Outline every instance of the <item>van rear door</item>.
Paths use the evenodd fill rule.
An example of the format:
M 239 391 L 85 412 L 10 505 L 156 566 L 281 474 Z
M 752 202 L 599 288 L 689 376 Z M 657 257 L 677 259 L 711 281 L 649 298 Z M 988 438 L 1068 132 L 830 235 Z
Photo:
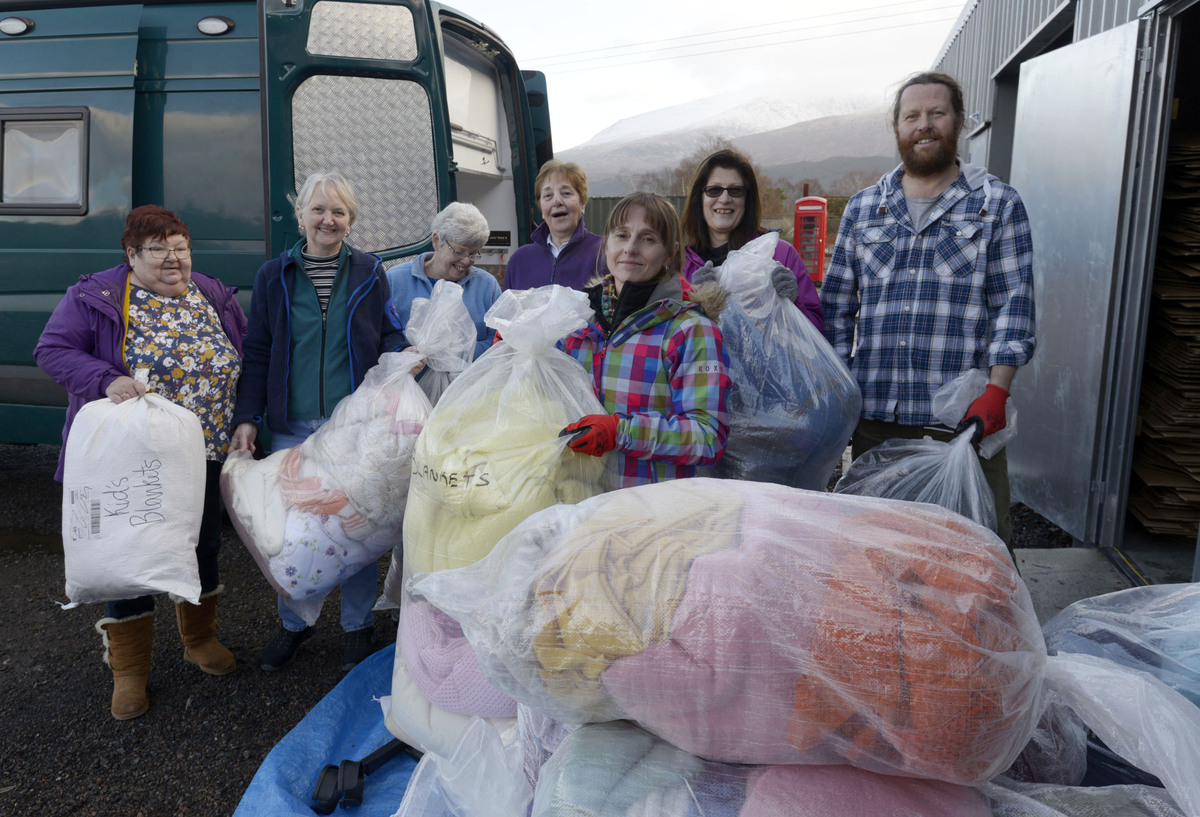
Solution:
M 267 153 L 266 165 L 268 249 L 275 256 L 299 240 L 291 199 L 306 177 L 313 172 L 339 172 L 350 180 L 360 202 L 351 240 L 355 247 L 395 258 L 413 254 L 426 244 L 431 222 L 450 190 L 449 139 L 442 109 L 441 67 L 437 64 L 426 2 L 373 2 L 369 0 L 261 0 L 260 52 L 262 57 L 263 132 Z

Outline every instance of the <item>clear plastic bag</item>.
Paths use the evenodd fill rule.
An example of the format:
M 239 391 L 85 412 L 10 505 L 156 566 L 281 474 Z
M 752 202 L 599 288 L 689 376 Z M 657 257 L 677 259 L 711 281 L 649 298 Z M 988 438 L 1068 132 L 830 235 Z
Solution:
M 731 389 L 728 404 L 731 427 L 724 454 L 714 467 L 701 469 L 702 475 L 774 483 L 825 491 L 861 413 L 861 392 L 851 373 L 813 324 L 793 305 L 778 296 L 771 281 L 777 237 L 770 232 L 733 251 L 717 272 L 717 280 L 729 296 L 719 320 L 730 362 Z
M 1200 706 L 1200 584 L 1167 584 L 1133 588 L 1077 601 L 1058 613 L 1043 627 L 1050 652 L 1070 652 L 1097 656 L 1152 675 Z
M 1000 541 L 990 532 L 939 507 L 798 490 L 771 484 L 697 478 L 626 489 L 533 515 L 475 566 L 413 577 L 413 592 L 458 619 L 489 681 L 521 703 L 567 724 L 628 719 L 693 755 L 733 763 L 847 763 L 873 771 L 970 784 L 1006 770 L 1030 736 L 1039 713 L 1043 638 L 1026 589 Z
M 995 531 L 998 524 L 994 496 L 973 448 L 970 435 L 964 433 L 947 442 L 925 438 L 917 440 L 890 439 L 869 450 L 853 462 L 835 486 L 835 493 L 877 497 L 940 505 Z
M 769 815 L 773 817 L 843 817 L 847 815 L 888 815 L 892 817 L 990 817 L 991 813 L 984 798 L 969 787 L 934 781 L 875 774 L 843 765 L 745 766 L 706 761 L 680 750 L 625 721 L 583 726 L 566 736 L 543 768 L 535 791 L 531 817 L 558 817 L 562 815 L 594 815 L 608 817 L 690 817 L 694 815 Z
M 414 299 L 411 305 L 410 317 L 405 329 L 406 338 L 425 357 L 426 369 L 419 375 L 418 382 L 434 406 L 448 386 L 474 359 L 477 331 L 473 320 L 463 301 L 463 289 L 458 283 L 439 279 L 434 285 L 430 298 Z
M 496 729 L 479 718 L 473 718 L 464 730 L 452 753 L 447 757 L 432 753 L 425 754 L 413 774 L 395 817 L 526 817 L 533 792 L 521 773 L 521 751 L 515 744 L 505 745 Z
M 583 367 L 554 346 L 560 338 L 585 325 L 591 309 L 584 294 L 564 287 L 552 286 L 531 290 L 505 292 L 484 319 L 504 337 L 473 364 L 445 390 L 417 443 L 403 534 L 404 575 L 470 565 L 486 555 L 505 534 L 534 512 L 559 503 L 573 503 L 610 489 L 616 482 L 615 458 L 582 456 L 569 450 L 559 431 L 581 416 L 605 412 Z M 402 595 L 397 638 L 397 660 L 420 699 L 417 705 L 393 692 L 390 719 L 400 732 L 424 731 L 427 710 L 461 717 L 515 718 L 516 702 L 487 683 L 458 624 L 424 601 Z M 457 733 L 431 738 L 452 743 Z M 446 718 L 446 729 L 454 729 L 460 722 Z
M 298 447 L 282 450 L 256 462 L 247 452 L 236 452 L 227 458 L 221 477 L 222 492 L 231 520 L 259 567 L 286 604 L 311 625 L 317 620 L 324 598 L 346 578 L 399 544 L 409 484 L 413 449 L 432 406 L 410 372 L 423 358 L 414 352 L 385 353 L 357 389 L 338 404 L 329 420 Z
M 68 609 L 84 603 L 130 599 L 143 595 L 168 592 L 198 605 L 201 586 L 195 552 L 201 521 L 205 488 L 205 450 L 202 426 L 194 413 L 157 394 L 148 393 L 142 397 L 119 404 L 105 398 L 85 404 L 74 419 L 66 444 L 63 480 L 62 532 Z
M 1046 701 L 1057 697 L 1114 753 L 1158 778 L 1185 814 L 1200 814 L 1200 707 L 1146 672 L 1095 656 L 1063 652 L 1048 656 L 1027 589 L 998 537 L 975 523 L 937 506 L 791 489 L 771 484 L 693 479 L 629 488 L 537 513 L 502 540 L 488 557 L 467 568 L 413 577 L 413 590 L 460 621 L 490 682 L 519 701 L 565 723 L 629 719 L 677 747 L 708 760 L 761 764 L 846 764 L 869 771 L 976 786 L 1006 771 L 1033 735 Z
M 1195 812 L 1182 811 L 1165 789 L 1144 785 L 1126 785 L 1095 787 L 1082 787 L 1018 782 L 1002 777 L 979 787 L 979 791 L 989 799 L 994 817 L 1117 817 L 1184 817 Z

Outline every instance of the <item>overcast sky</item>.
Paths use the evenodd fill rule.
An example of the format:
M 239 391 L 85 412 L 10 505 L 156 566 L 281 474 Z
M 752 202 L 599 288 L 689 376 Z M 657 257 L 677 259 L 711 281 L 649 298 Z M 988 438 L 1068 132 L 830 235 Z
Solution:
M 555 150 L 563 150 L 581 143 L 620 119 L 676 104 L 727 93 L 799 97 L 814 101 L 841 94 L 872 97 L 885 105 L 896 83 L 912 72 L 930 69 L 965 4 L 962 0 L 648 0 L 445 0 L 446 4 L 478 19 L 499 33 L 513 51 L 521 68 L 540 70 L 547 75 Z

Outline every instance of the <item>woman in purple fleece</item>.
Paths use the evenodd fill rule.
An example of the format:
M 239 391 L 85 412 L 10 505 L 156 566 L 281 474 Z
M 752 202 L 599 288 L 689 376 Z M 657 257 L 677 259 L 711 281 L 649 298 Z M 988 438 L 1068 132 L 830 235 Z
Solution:
M 682 218 L 686 250 L 683 273 L 686 279 L 698 284 L 713 274 L 713 268 L 720 267 L 731 250 L 737 250 L 766 231 L 760 224 L 761 201 L 756 176 L 748 158 L 735 150 L 723 149 L 710 154 L 699 166 L 691 185 Z M 819 331 L 823 331 L 824 317 L 816 289 L 798 252 L 787 241 L 779 241 L 773 257 L 779 264 L 773 277 L 777 292 L 797 306 Z
M 531 242 L 518 248 L 511 256 L 506 269 L 502 286 L 504 290 L 520 290 L 555 284 L 582 290 L 594 275 L 605 275 L 601 237 L 587 230 L 583 225 L 584 211 L 588 197 L 587 176 L 577 163 L 551 160 L 543 164 L 535 181 L 543 222 L 532 233 Z

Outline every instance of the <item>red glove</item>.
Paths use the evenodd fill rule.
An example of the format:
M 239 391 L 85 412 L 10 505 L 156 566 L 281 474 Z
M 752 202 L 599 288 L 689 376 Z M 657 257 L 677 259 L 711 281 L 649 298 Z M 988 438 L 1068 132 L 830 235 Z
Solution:
M 988 384 L 983 394 L 972 403 L 963 418 L 964 423 L 969 419 L 974 417 L 981 419 L 983 426 L 982 436 L 988 436 L 1006 427 L 1005 405 L 1010 393 L 996 384 Z
M 568 447 L 577 452 L 599 457 L 615 448 L 617 439 L 619 415 L 596 414 L 585 416 L 564 428 L 559 436 L 573 435 L 568 442 Z

